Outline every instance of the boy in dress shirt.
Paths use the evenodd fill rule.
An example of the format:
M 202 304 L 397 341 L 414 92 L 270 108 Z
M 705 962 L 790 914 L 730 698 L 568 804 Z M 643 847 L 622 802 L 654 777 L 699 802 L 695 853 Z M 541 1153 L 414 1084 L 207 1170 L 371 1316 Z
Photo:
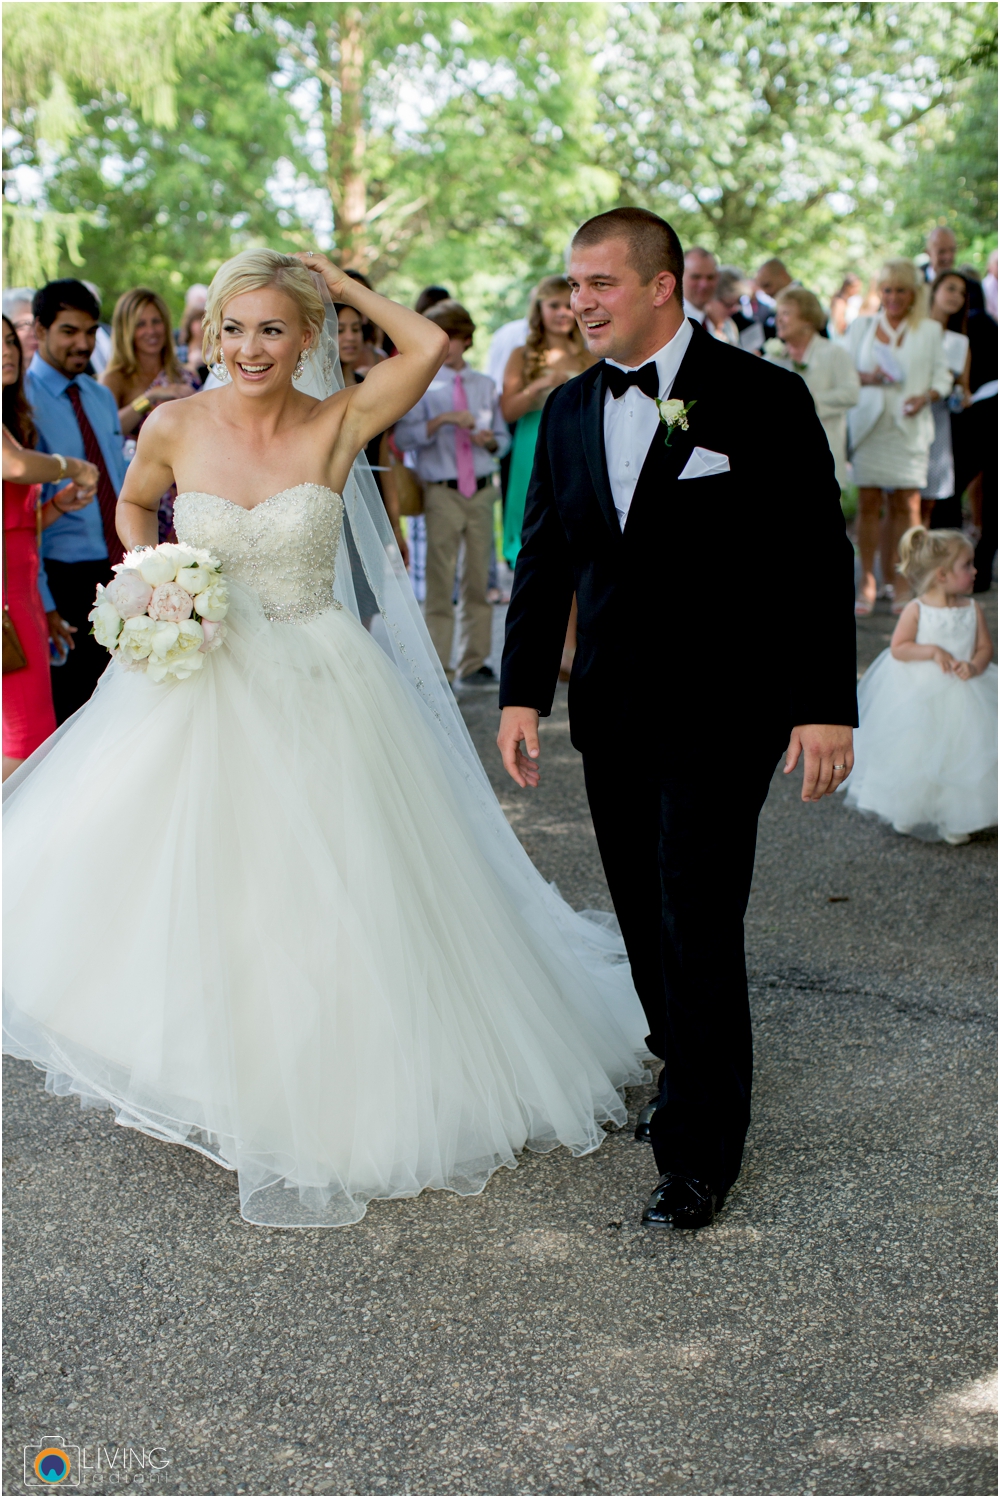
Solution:
M 449 353 L 441 370 L 417 406 L 395 425 L 395 439 L 399 449 L 415 451 L 418 477 L 423 485 L 427 543 L 425 621 L 447 677 L 485 685 L 495 679 L 493 671 L 485 663 L 492 644 L 492 609 L 486 598 L 490 563 L 494 548 L 493 509 L 497 491 L 493 481 L 494 461 L 507 451 L 511 438 L 500 411 L 496 386 L 489 376 L 470 368 L 463 357 L 473 341 L 475 326 L 467 310 L 452 299 L 429 308 L 425 315 L 449 333 Z M 458 665 L 455 674 L 450 669 L 455 620 L 453 597 L 455 574 L 460 552 Z

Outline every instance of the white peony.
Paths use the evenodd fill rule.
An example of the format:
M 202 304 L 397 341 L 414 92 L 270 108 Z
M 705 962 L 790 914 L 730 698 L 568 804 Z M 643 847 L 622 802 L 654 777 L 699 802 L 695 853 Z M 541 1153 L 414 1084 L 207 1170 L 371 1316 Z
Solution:
M 139 557 L 137 569 L 145 581 L 153 588 L 165 583 L 173 581 L 177 570 L 177 561 L 164 553 L 164 548 L 157 548 Z
M 178 570 L 175 582 L 193 596 L 203 593 L 219 575 L 214 570 L 199 563 L 182 567 Z
M 786 346 L 782 339 L 773 337 L 766 340 L 763 346 L 763 352 L 765 356 L 770 359 L 781 359 L 786 357 L 787 351 Z
M 204 636 L 201 625 L 195 620 L 189 619 L 178 623 L 161 623 L 156 625 L 152 650 L 146 672 L 153 680 L 164 681 L 169 675 L 183 680 L 195 671 L 201 669 L 204 663 L 202 651 Z
M 107 600 L 117 609 L 122 618 L 129 618 L 146 612 L 153 592 L 151 585 L 145 580 L 137 569 L 121 569 L 117 574 L 106 591 Z
M 125 660 L 135 662 L 145 660 L 151 653 L 154 633 L 161 628 L 178 626 L 160 626 L 146 615 L 138 615 L 124 622 L 118 640 L 118 650 Z
M 98 601 L 88 617 L 89 621 L 93 623 L 93 634 L 99 644 L 112 651 L 115 649 L 122 626 L 122 618 L 114 604 L 107 601 Z
M 209 569 L 218 569 L 222 564 L 206 550 L 181 543 L 164 542 L 157 547 L 157 552 L 170 558 L 175 562 L 175 573 L 183 567 L 194 565 L 201 565 Z
M 218 621 L 225 617 L 228 610 L 229 596 L 225 580 L 217 574 L 206 589 L 195 597 L 194 607 L 200 617 L 212 621 Z

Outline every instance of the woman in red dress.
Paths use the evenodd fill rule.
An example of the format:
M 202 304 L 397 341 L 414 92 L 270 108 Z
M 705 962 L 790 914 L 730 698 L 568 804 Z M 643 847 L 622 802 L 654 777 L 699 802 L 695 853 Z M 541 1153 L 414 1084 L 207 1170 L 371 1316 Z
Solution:
M 96 467 L 83 460 L 33 452 L 35 430 L 30 407 L 23 392 L 21 347 L 13 324 L 4 315 L 2 353 L 3 414 L 3 599 L 27 662 L 25 666 L 3 675 L 2 776 L 4 780 L 56 729 L 51 686 L 49 644 L 51 636 L 61 648 L 72 648 L 72 630 L 55 611 L 47 616 L 38 587 L 40 531 L 69 511 L 82 508 L 93 500 L 98 478 Z M 38 504 L 41 485 L 68 476 L 72 481 L 40 509 Z

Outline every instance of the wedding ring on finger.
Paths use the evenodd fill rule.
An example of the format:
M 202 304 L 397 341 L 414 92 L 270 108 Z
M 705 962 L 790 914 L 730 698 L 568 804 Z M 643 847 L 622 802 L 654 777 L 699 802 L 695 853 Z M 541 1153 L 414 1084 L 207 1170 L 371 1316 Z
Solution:
M 846 764 L 832 764 L 832 770 L 841 772 L 846 770 Z

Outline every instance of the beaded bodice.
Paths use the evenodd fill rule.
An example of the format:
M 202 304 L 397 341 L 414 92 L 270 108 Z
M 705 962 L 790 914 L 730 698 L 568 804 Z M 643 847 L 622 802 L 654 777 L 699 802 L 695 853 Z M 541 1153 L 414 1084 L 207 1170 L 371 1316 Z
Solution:
M 977 612 L 974 603 L 964 607 L 936 607 L 918 600 L 919 616 L 916 643 L 937 645 L 949 651 L 956 660 L 970 660 L 974 654 L 977 631 Z
M 334 607 L 333 590 L 337 555 L 343 520 L 343 500 L 328 487 L 308 482 L 279 492 L 250 510 L 211 493 L 188 491 L 178 495 L 174 507 L 175 527 L 179 541 L 210 551 L 222 561 L 223 573 L 258 594 L 266 618 L 278 622 L 302 622 Z

